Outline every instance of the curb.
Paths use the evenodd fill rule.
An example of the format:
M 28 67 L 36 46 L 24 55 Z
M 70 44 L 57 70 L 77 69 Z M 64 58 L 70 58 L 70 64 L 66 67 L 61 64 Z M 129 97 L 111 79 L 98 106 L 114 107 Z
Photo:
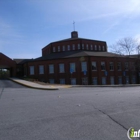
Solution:
M 29 88 L 37 89 L 46 90 L 59 90 L 59 88 L 49 88 L 45 87 L 47 88 L 36 87 L 24 84 L 13 79 L 10 78 L 8 79 L 14 82 Z
M 136 87 L 140 86 L 140 84 L 128 84 L 126 85 L 73 85 L 72 88 L 79 87 Z

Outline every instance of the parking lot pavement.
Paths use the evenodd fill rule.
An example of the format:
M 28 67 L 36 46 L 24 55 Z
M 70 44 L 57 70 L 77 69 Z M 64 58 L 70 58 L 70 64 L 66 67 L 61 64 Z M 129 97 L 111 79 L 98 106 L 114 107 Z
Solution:
M 140 129 L 140 122 L 139 118 L 140 114 L 140 87 L 114 88 L 94 88 L 90 87 L 86 88 L 78 87 L 76 88 L 70 88 L 51 91 L 49 90 L 39 90 L 27 88 L 0 88 L 0 93 L 2 93 L 0 100 L 0 139 L 3 140 L 95 140 L 128 140 L 127 135 L 127 131 L 130 127 L 134 127 L 136 130 Z

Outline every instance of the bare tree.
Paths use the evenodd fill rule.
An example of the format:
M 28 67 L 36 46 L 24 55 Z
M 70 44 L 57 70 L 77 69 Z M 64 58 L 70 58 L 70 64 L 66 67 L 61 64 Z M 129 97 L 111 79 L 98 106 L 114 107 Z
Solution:
M 110 47 L 112 52 L 119 54 L 124 56 L 125 59 L 122 60 L 125 60 L 124 66 L 125 68 L 124 73 L 126 70 L 128 75 L 129 73 L 130 79 L 130 83 L 133 83 L 133 77 L 135 74 L 135 70 L 134 70 L 136 66 L 136 62 L 135 59 L 131 59 L 132 55 L 133 54 L 134 54 L 137 47 L 137 41 L 130 37 L 125 37 L 127 38 L 123 38 L 117 41 L 115 44 L 111 45 L 111 47 Z M 139 48 L 139 53 L 140 51 L 140 46 Z
M 125 37 L 127 38 L 123 38 L 119 40 L 114 44 L 110 46 L 112 52 L 122 55 L 128 55 L 129 56 L 134 53 L 134 51 L 136 48 L 136 41 L 130 37 Z

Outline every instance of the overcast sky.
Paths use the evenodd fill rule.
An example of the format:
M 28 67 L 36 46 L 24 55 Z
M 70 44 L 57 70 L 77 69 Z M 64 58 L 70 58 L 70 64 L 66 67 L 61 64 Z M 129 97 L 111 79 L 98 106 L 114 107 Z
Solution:
M 1 52 L 12 58 L 35 58 L 41 56 L 41 49 L 45 46 L 51 42 L 56 41 L 63 39 L 69 38 L 72 30 L 73 32 L 73 21 L 75 21 L 75 27 L 77 32 L 78 30 L 79 37 L 97 40 L 107 41 L 108 46 L 114 43 L 119 39 L 126 37 L 130 37 L 140 39 L 140 0 L 0 0 L 0 52 Z

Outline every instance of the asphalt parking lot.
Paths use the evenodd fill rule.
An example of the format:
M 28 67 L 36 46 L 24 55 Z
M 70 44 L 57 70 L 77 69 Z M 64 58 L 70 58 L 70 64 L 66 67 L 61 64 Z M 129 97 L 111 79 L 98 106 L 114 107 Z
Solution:
M 97 87 L 91 87 L 85 88 L 79 87 L 63 89 L 53 91 L 47 90 L 41 90 L 19 87 L 15 87 L 14 83 L 12 87 L 4 86 L 0 86 L 0 140 L 128 140 L 127 135 L 127 130 L 131 127 L 135 128 L 135 130 L 140 130 L 140 87 L 118 87 L 114 88 L 104 87 L 103 88 Z

